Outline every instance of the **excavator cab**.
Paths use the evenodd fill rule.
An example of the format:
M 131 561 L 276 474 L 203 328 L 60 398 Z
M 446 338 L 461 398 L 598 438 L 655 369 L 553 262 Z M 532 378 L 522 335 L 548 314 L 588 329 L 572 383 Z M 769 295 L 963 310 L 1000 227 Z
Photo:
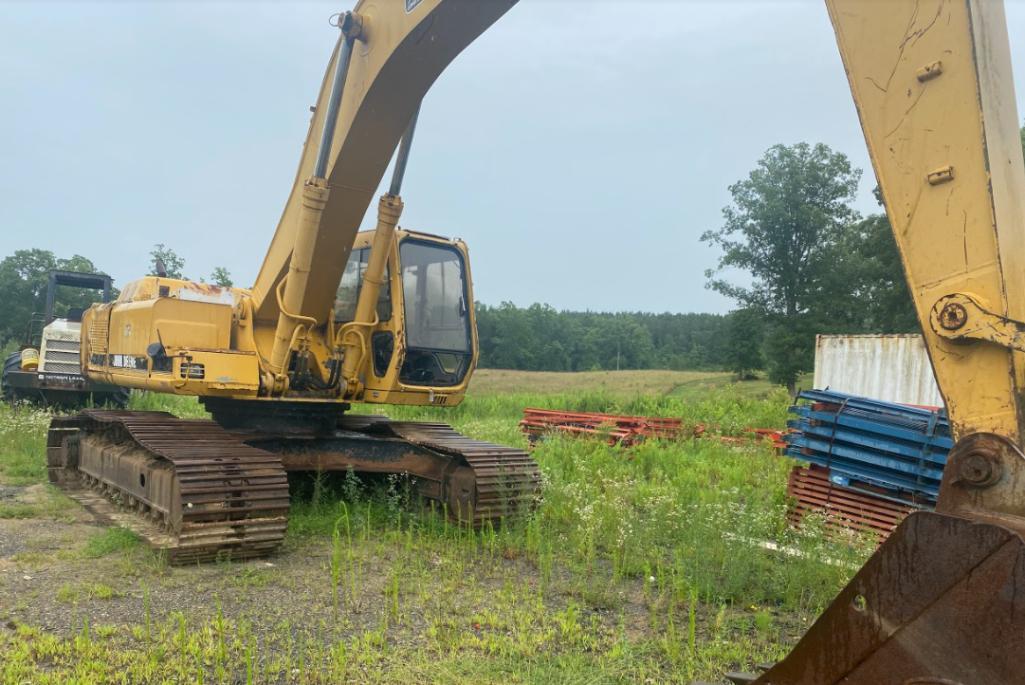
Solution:
M 425 233 L 397 230 L 386 268 L 376 307 L 376 323 L 369 338 L 372 376 L 365 380 L 370 392 L 385 392 L 389 387 L 406 386 L 454 389 L 463 386 L 474 364 L 477 347 L 468 254 L 465 243 Z M 374 230 L 358 234 L 342 275 L 334 310 L 334 324 L 339 327 L 353 321 L 367 271 Z

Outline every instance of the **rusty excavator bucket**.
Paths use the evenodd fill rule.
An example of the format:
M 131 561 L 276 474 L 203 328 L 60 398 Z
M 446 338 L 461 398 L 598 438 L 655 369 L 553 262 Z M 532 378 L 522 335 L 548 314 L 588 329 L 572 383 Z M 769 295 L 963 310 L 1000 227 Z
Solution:
M 751 682 L 761 685 L 832 684 L 969 685 L 1025 683 L 1025 541 L 1021 535 L 1025 530 L 1025 455 L 1009 441 L 993 434 L 975 434 L 962 440 L 951 454 L 944 475 L 938 512 L 915 512 L 905 520 L 843 590 L 785 659 Z

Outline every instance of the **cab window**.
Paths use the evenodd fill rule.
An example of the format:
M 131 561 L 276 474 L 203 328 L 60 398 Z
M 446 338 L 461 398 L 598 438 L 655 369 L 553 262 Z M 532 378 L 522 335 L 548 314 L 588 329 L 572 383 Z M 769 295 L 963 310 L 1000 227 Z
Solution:
M 410 348 L 458 352 L 470 352 L 469 312 L 465 298 L 466 288 L 462 256 L 456 249 L 446 246 L 406 239 L 400 246 L 403 293 L 405 304 L 407 346 Z
M 354 321 L 356 308 L 369 258 L 370 248 L 353 249 L 346 264 L 337 294 L 335 305 L 335 321 L 339 323 Z M 380 291 L 377 306 L 377 314 L 380 321 L 386 321 L 390 319 L 392 314 L 392 308 L 389 284 L 390 280 L 390 266 L 386 270 L 385 282 Z

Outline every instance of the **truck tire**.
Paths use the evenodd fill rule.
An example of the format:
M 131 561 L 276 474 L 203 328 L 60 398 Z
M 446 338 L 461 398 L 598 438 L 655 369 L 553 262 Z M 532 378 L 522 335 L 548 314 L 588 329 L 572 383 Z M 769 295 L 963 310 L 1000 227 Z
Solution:
M 2 374 L 0 378 L 0 394 L 3 400 L 9 402 L 14 402 L 18 400 L 19 396 L 16 389 L 9 387 L 7 381 L 9 372 L 19 370 L 21 355 L 19 351 L 12 353 L 4 360 Z

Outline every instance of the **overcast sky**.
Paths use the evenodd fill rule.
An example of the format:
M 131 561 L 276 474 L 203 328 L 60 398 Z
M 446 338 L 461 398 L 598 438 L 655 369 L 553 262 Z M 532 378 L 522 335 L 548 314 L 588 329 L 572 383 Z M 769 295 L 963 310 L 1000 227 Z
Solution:
M 476 298 L 490 304 L 547 302 L 560 309 L 724 312 L 732 303 L 705 288 L 704 271 L 715 264 L 716 252 L 698 241 L 703 230 L 719 227 L 730 184 L 745 176 L 766 149 L 776 143 L 825 142 L 866 171 L 857 205 L 863 213 L 877 210 L 870 193 L 874 180 L 823 2 L 626 2 L 523 0 L 453 62 L 425 98 L 403 191 L 405 227 L 461 237 L 471 246 Z M 26 3 L 0 4 L 0 237 L 0 257 L 21 248 L 42 247 L 62 256 L 85 254 L 122 284 L 145 273 L 152 244 L 165 242 L 184 257 L 189 277 L 208 276 L 215 266 L 227 266 L 239 286 L 252 283 L 292 183 L 312 104 L 336 36 L 327 19 L 349 3 Z M 1008 20 L 1015 65 L 1025 70 L 1025 5 L 1010 3 Z M 1025 86 L 1018 77 L 1019 111 Z

